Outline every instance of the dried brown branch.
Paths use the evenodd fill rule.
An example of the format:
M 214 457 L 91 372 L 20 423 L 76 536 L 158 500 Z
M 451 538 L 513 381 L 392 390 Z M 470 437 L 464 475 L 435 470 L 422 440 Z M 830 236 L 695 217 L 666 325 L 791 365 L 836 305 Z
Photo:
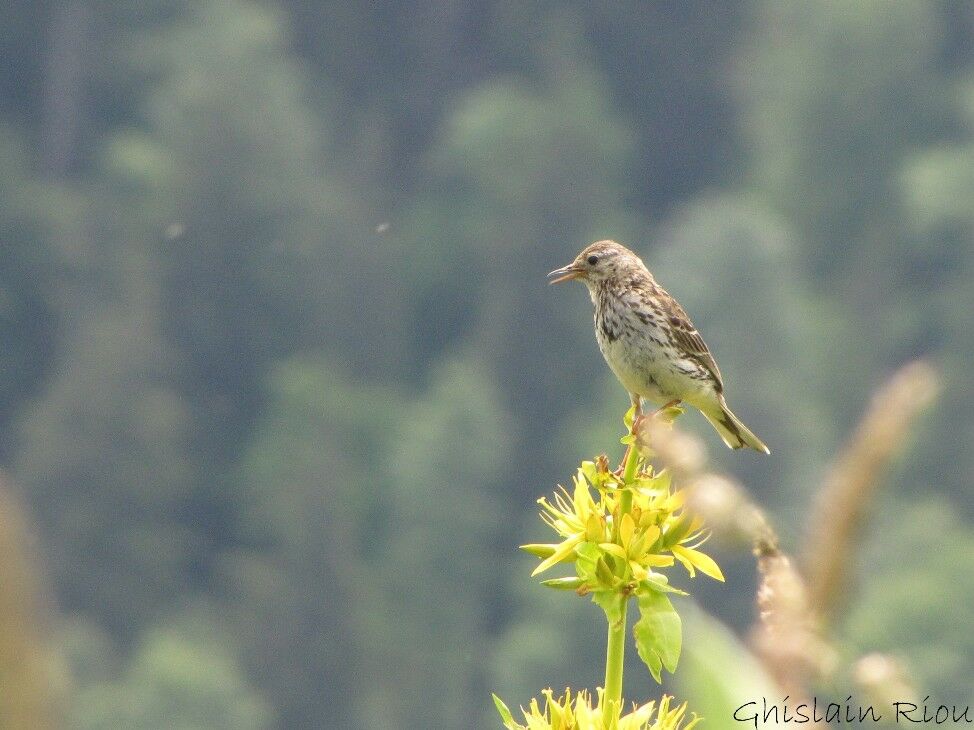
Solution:
M 750 640 L 753 650 L 782 691 L 794 697 L 807 696 L 809 686 L 816 680 L 829 675 L 835 669 L 837 653 L 822 635 L 821 628 L 810 608 L 805 584 L 790 558 L 774 546 L 762 553 L 756 546 L 757 565 L 761 580 L 757 593 L 758 620 L 752 627 Z
M 790 557 L 781 551 L 778 537 L 765 513 L 749 496 L 746 490 L 731 478 L 705 470 L 706 458 L 702 444 L 694 437 L 657 422 L 651 422 L 640 436 L 654 451 L 688 493 L 688 507 L 703 518 L 716 533 L 726 540 L 749 544 L 756 558 L 760 581 L 757 596 L 758 619 L 752 629 L 750 638 L 753 651 L 782 691 L 794 697 L 806 696 L 809 683 L 833 670 L 836 654 L 822 637 L 814 614 L 810 611 L 805 584 Z
M 875 393 L 869 408 L 827 475 L 814 503 L 808 523 L 811 527 L 804 552 L 804 567 L 808 580 L 810 601 L 814 610 L 826 621 L 841 606 L 851 555 L 855 554 L 855 542 L 865 522 L 881 480 L 893 458 L 902 450 L 903 441 L 917 415 L 935 399 L 940 389 L 936 371 L 924 361 L 915 361 L 903 367 Z
M 751 544 L 761 581 L 756 596 L 758 616 L 750 635 L 752 649 L 779 687 L 793 698 L 807 696 L 814 682 L 835 672 L 838 654 L 825 636 L 824 616 L 836 608 L 855 543 L 882 476 L 899 450 L 914 418 L 934 400 L 939 390 L 937 375 L 930 365 L 917 361 L 904 367 L 872 397 L 872 404 L 829 473 L 817 497 L 809 524 L 814 527 L 805 552 L 808 581 L 779 546 L 779 539 L 764 511 L 750 497 L 746 489 L 729 477 L 707 471 L 706 452 L 700 440 L 652 418 L 643 423 L 638 437 L 643 448 L 655 452 L 689 494 L 688 506 L 706 520 L 717 535 L 734 542 Z M 853 676 L 865 693 L 880 700 L 912 695 L 903 665 L 893 658 L 876 654 L 861 658 L 853 668 Z

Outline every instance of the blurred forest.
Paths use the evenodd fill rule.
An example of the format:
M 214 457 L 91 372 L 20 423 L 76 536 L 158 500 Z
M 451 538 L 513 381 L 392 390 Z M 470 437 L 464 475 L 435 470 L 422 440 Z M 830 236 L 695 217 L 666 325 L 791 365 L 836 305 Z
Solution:
M 597 686 L 604 639 L 591 603 L 550 597 L 527 576 L 535 561 L 514 546 L 542 538 L 533 500 L 569 479 L 578 460 L 618 446 L 627 399 L 596 351 L 588 299 L 581 287 L 546 288 L 544 275 L 596 238 L 628 243 L 690 312 L 720 363 L 733 409 L 772 447 L 772 457 L 724 450 L 698 413 L 680 419 L 772 514 L 787 546 L 829 525 L 806 525 L 811 494 L 877 386 L 902 363 L 924 355 L 940 370 L 945 393 L 909 437 L 850 562 L 855 578 L 834 631 L 851 654 L 877 650 L 901 655 L 918 687 L 953 704 L 974 703 L 974 496 L 974 6 L 967 0 L 591 2 L 395 2 L 8 0 L 0 6 L 0 446 L 0 585 L 0 726 L 100 730 L 127 728 L 497 728 L 489 692 L 523 704 L 544 686 Z M 740 632 L 754 619 L 754 562 L 745 551 L 717 550 L 729 583 L 691 587 L 701 608 Z M 635 669 L 626 693 L 641 700 L 658 694 L 646 671 Z

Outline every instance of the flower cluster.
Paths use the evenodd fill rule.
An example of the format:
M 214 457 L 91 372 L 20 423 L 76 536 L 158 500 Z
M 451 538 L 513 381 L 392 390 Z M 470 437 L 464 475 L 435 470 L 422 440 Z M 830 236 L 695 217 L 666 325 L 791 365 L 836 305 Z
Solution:
M 605 456 L 580 464 L 570 490 L 560 485 L 552 497 L 539 499 L 542 520 L 558 535 L 558 542 L 525 545 L 521 548 L 541 559 L 532 575 L 537 575 L 561 564 L 572 564 L 575 574 L 543 580 L 543 585 L 587 595 L 604 611 L 608 627 L 605 682 L 594 697 L 585 691 L 556 698 L 550 689 L 544 692 L 544 703 L 534 700 L 523 710 L 525 725 L 516 722 L 506 705 L 495 695 L 494 702 L 507 730 L 688 730 L 699 724 L 696 716 L 686 720 L 686 704 L 670 709 L 670 697 L 636 706 L 626 715 L 623 697 L 623 677 L 629 605 L 634 602 L 640 616 L 631 626 L 636 650 L 656 682 L 662 682 L 662 671 L 675 672 L 682 650 L 682 622 L 668 595 L 686 593 L 671 586 L 663 570 L 681 562 L 692 578 L 699 571 L 719 581 L 725 579 L 716 563 L 699 549 L 706 538 L 701 521 L 684 511 L 685 494 L 672 488 L 668 472 L 655 472 L 647 461 L 652 452 L 650 446 L 638 438 L 648 417 L 670 423 L 681 411 L 677 407 L 635 420 L 635 406 L 624 418 L 629 433 L 621 441 L 628 446 L 622 468 L 612 471 Z
M 705 539 L 700 518 L 692 518 L 683 510 L 684 493 L 672 489 L 668 472 L 654 473 L 648 466 L 638 470 L 631 482 L 626 483 L 620 474 L 610 471 L 604 456 L 596 461 L 583 462 L 577 472 L 572 492 L 561 486 L 551 499 L 540 498 L 541 517 L 562 539 L 560 543 L 523 545 L 523 549 L 543 559 L 532 574 L 537 575 L 560 563 L 575 563 L 576 575 L 543 581 L 550 587 L 576 590 L 581 594 L 597 591 L 614 591 L 629 595 L 643 588 L 659 591 L 680 592 L 670 586 L 667 577 L 653 569 L 670 567 L 678 560 L 693 578 L 697 570 L 717 580 L 724 580 L 716 562 L 698 549 Z
M 537 699 L 533 699 L 527 709 L 522 709 L 526 724 L 516 722 L 507 706 L 495 695 L 494 700 L 507 730 L 690 730 L 701 721 L 695 715 L 686 722 L 686 703 L 671 709 L 670 704 L 671 698 L 664 695 L 658 705 L 654 701 L 635 707 L 626 716 L 603 717 L 603 691 L 598 689 L 598 702 L 593 706 L 589 693 L 583 689 L 573 697 L 571 691 L 566 689 L 565 695 L 556 698 L 549 689 L 542 691 L 545 699 L 543 711 Z

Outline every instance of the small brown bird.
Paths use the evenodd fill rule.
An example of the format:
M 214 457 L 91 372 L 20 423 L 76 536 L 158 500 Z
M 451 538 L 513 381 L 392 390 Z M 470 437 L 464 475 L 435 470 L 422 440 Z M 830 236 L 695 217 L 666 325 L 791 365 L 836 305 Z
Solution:
M 570 265 L 548 273 L 552 283 L 580 278 L 588 288 L 594 307 L 595 330 L 599 348 L 611 369 L 628 392 L 639 415 L 641 397 L 665 407 L 685 402 L 697 408 L 715 428 L 727 446 L 734 449 L 746 447 L 768 454 L 769 448 L 733 414 L 725 402 L 722 378 L 715 360 L 681 305 L 660 286 L 638 256 L 615 241 L 603 240 L 592 244 L 583 250 Z

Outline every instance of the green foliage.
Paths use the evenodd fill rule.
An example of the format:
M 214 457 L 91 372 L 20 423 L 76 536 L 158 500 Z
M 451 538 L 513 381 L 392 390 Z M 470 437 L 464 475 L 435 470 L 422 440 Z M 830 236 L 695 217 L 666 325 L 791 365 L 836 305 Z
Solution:
M 256 718 L 285 727 L 494 727 L 487 691 L 526 699 L 544 683 L 597 685 L 602 642 L 592 638 L 593 606 L 565 595 L 586 585 L 605 606 L 634 562 L 588 540 L 544 576 L 549 592 L 520 579 L 533 559 L 507 549 L 523 533 L 544 546 L 552 540 L 524 524 L 524 506 L 573 454 L 604 445 L 626 396 L 598 358 L 584 296 L 551 297 L 542 276 L 591 240 L 612 236 L 630 244 L 685 306 L 720 361 L 731 405 L 772 442 L 774 460 L 756 460 L 712 446 L 713 461 L 742 478 L 785 525 L 799 526 L 813 484 L 872 386 L 902 360 L 928 354 L 944 371 L 949 397 L 915 436 L 921 446 L 892 489 L 914 500 L 918 472 L 942 507 L 918 506 L 917 519 L 872 533 L 864 605 L 852 609 L 846 640 L 872 649 L 901 650 L 933 694 L 963 694 L 974 648 L 959 639 L 974 590 L 963 578 L 970 502 L 974 261 L 971 12 L 966 2 L 699 3 L 387 4 L 237 0 L 37 3 L 4 2 L 0 56 L 0 461 L 38 520 L 37 548 L 58 610 L 74 630 L 56 635 L 70 671 L 64 703 L 105 726 L 150 726 L 184 694 L 197 727 L 219 703 L 259 708 Z M 767 693 L 733 662 L 741 649 L 717 627 L 703 628 L 679 606 L 685 622 L 679 693 L 716 724 L 732 699 Z M 912 555 L 928 557 L 919 519 L 947 526 L 936 538 L 944 558 L 912 571 L 941 587 L 920 599 L 898 595 L 905 530 Z M 740 564 L 727 563 L 731 585 L 693 591 L 721 619 L 743 629 L 754 598 Z M 157 628 L 185 604 L 201 599 L 215 605 L 237 641 L 231 652 L 218 631 Z M 679 590 L 650 565 L 643 602 Z M 186 641 L 216 656 L 209 686 Z M 193 695 L 197 679 L 212 700 Z
M 190 493 L 190 463 L 187 452 L 187 406 L 170 385 L 161 341 L 148 298 L 138 302 L 126 298 L 128 309 L 100 308 L 90 313 L 62 345 L 70 355 L 69 364 L 56 374 L 42 400 L 34 403 L 23 425 L 26 446 L 18 452 L 17 477 L 32 486 L 34 504 L 51 533 L 46 546 L 64 605 L 72 609 L 97 610 L 102 621 L 113 630 L 130 636 L 148 616 L 154 616 L 178 593 L 188 589 L 191 579 L 186 570 L 199 550 L 202 537 L 180 518 L 180 509 Z
M 236 664 L 222 653 L 222 648 L 211 643 L 199 644 L 171 631 L 159 630 L 146 635 L 130 663 L 117 680 L 92 684 L 81 688 L 72 702 L 69 727 L 78 730 L 147 730 L 208 728 L 214 730 L 262 730 L 274 726 L 272 715 L 267 705 L 252 689 Z
M 891 4 L 878 0 L 850 4 L 839 0 L 816 4 L 771 2 L 755 3 L 757 16 L 749 50 L 741 57 L 741 96 L 746 117 L 745 131 L 754 152 L 753 180 L 767 200 L 796 223 L 816 248 L 829 253 L 816 256 L 814 262 L 823 271 L 853 264 L 872 247 L 848 246 L 848 236 L 866 239 L 896 210 L 891 205 L 899 151 L 934 139 L 945 127 L 944 80 L 936 68 L 939 37 L 937 12 L 934 4 L 913 0 Z
M 284 725 L 301 725 L 328 714 L 337 728 L 354 726 L 354 688 L 364 675 L 369 652 L 365 607 L 378 604 L 380 596 L 374 583 L 360 580 L 372 566 L 367 554 L 375 551 L 385 526 L 372 506 L 389 494 L 384 470 L 380 469 L 366 485 L 360 479 L 361 466 L 389 447 L 389 430 L 375 429 L 375 418 L 391 418 L 402 412 L 401 399 L 393 390 L 355 386 L 319 362 L 295 361 L 280 365 L 270 377 L 268 406 L 242 466 L 237 495 L 242 504 L 239 532 L 245 548 L 227 555 L 221 569 L 223 582 L 237 609 L 235 625 L 242 639 L 243 657 L 254 677 L 275 697 Z M 318 631 L 319 620 L 334 628 L 330 631 Z
M 650 590 L 638 595 L 638 601 L 640 616 L 633 629 L 639 655 L 657 682 L 661 682 L 661 669 L 664 668 L 671 673 L 675 672 L 680 656 L 682 644 L 682 630 L 680 618 L 669 599 L 665 594 Z
M 41 186 L 29 177 L 25 145 L 13 131 L 0 124 L 0 189 L 0 291 L 0 341 L 7 343 L 0 352 L 0 433 L 7 434 L 11 424 L 26 400 L 35 394 L 49 368 L 54 352 L 54 330 L 57 318 L 51 290 L 57 274 L 57 258 L 45 235 L 51 218 L 43 206 L 47 199 Z M 0 453 L 7 452 L 9 436 L 0 436 Z
M 217 479 L 223 477 L 217 469 L 236 455 L 258 403 L 259 383 L 271 359 L 294 346 L 290 327 L 304 315 L 313 283 L 305 279 L 325 208 L 335 197 L 321 178 L 322 124 L 312 113 L 305 98 L 304 80 L 296 64 L 285 56 L 282 19 L 252 4 L 235 0 L 213 0 L 202 4 L 163 39 L 152 42 L 164 79 L 147 98 L 145 138 L 135 143 L 122 135 L 109 148 L 109 162 L 141 176 L 155 175 L 159 187 L 145 192 L 167 200 L 166 243 L 158 248 L 165 332 L 177 350 L 179 387 L 188 395 L 200 434 L 196 446 Z
M 958 439 L 967 439 L 971 434 L 968 412 L 974 406 L 968 394 L 974 393 L 974 375 L 966 364 L 974 342 L 967 315 L 974 307 L 974 290 L 968 285 L 974 275 L 974 213 L 968 203 L 974 193 L 974 183 L 969 168 L 974 161 L 974 85 L 969 80 L 958 88 L 957 105 L 962 111 L 965 131 L 956 142 L 936 146 L 908 158 L 903 165 L 900 177 L 900 197 L 911 225 L 898 267 L 905 292 L 895 309 L 899 332 L 906 341 L 937 352 L 954 397 L 946 399 L 935 422 L 931 423 L 912 468 L 924 474 L 931 482 L 943 486 L 959 501 L 965 500 L 969 490 L 967 475 L 974 464 L 970 449 L 957 449 Z
M 384 608 L 375 617 L 382 650 L 373 656 L 370 675 L 380 677 L 368 722 L 375 727 L 462 725 L 469 720 L 470 709 L 464 698 L 481 689 L 486 696 L 486 679 L 481 661 L 489 649 L 489 631 L 495 616 L 489 607 L 492 594 L 502 579 L 496 556 L 501 510 L 495 495 L 507 469 L 506 455 L 510 445 L 510 417 L 501 409 L 493 379 L 474 363 L 458 360 L 442 364 L 433 374 L 428 393 L 405 409 L 386 462 L 392 513 L 383 547 L 376 555 Z M 389 666 L 411 666 L 416 662 L 425 670 L 403 679 L 382 670 Z M 441 689 L 431 697 L 429 690 L 431 682 Z M 443 644 L 457 648 L 444 651 Z
M 486 588 L 498 581 L 488 554 L 499 511 L 490 496 L 507 447 L 507 418 L 497 408 L 487 375 L 458 360 L 439 369 L 426 396 L 408 403 L 391 390 L 354 387 L 317 362 L 292 362 L 274 372 L 271 402 L 245 466 L 244 493 L 250 506 L 243 523 L 252 549 L 231 559 L 226 579 L 240 591 L 241 625 L 252 669 L 282 702 L 284 723 L 306 725 L 327 711 L 336 727 L 426 726 L 448 716 L 458 726 L 467 710 L 462 699 L 485 682 L 477 659 L 486 653 L 486 644 L 475 643 L 487 633 Z M 417 661 L 426 669 L 410 678 L 386 671 L 388 666 L 406 666 Z M 432 680 L 448 690 L 433 698 L 423 689 Z M 319 632 L 318 620 L 342 630 Z M 371 465 L 370 479 L 362 480 L 362 464 Z M 463 651 L 443 651 L 444 642 Z
M 735 709 L 745 703 L 761 697 L 777 697 L 778 689 L 743 641 L 722 623 L 702 610 L 690 600 L 682 605 L 686 642 L 682 653 L 680 670 L 673 678 L 676 692 L 682 697 L 703 717 L 711 720 L 710 725 L 716 725 L 715 718 L 732 718 Z
M 961 704 L 974 698 L 967 678 L 974 672 L 974 640 L 964 628 L 974 619 L 974 610 L 967 598 L 974 589 L 974 581 L 967 567 L 974 550 L 974 538 L 948 502 L 937 497 L 918 498 L 914 495 L 884 511 L 868 550 L 861 560 L 862 592 L 843 625 L 843 636 L 850 652 L 891 651 L 906 658 L 915 680 L 923 691 L 954 698 Z M 895 553 L 889 550 L 881 536 L 895 530 L 897 548 Z

